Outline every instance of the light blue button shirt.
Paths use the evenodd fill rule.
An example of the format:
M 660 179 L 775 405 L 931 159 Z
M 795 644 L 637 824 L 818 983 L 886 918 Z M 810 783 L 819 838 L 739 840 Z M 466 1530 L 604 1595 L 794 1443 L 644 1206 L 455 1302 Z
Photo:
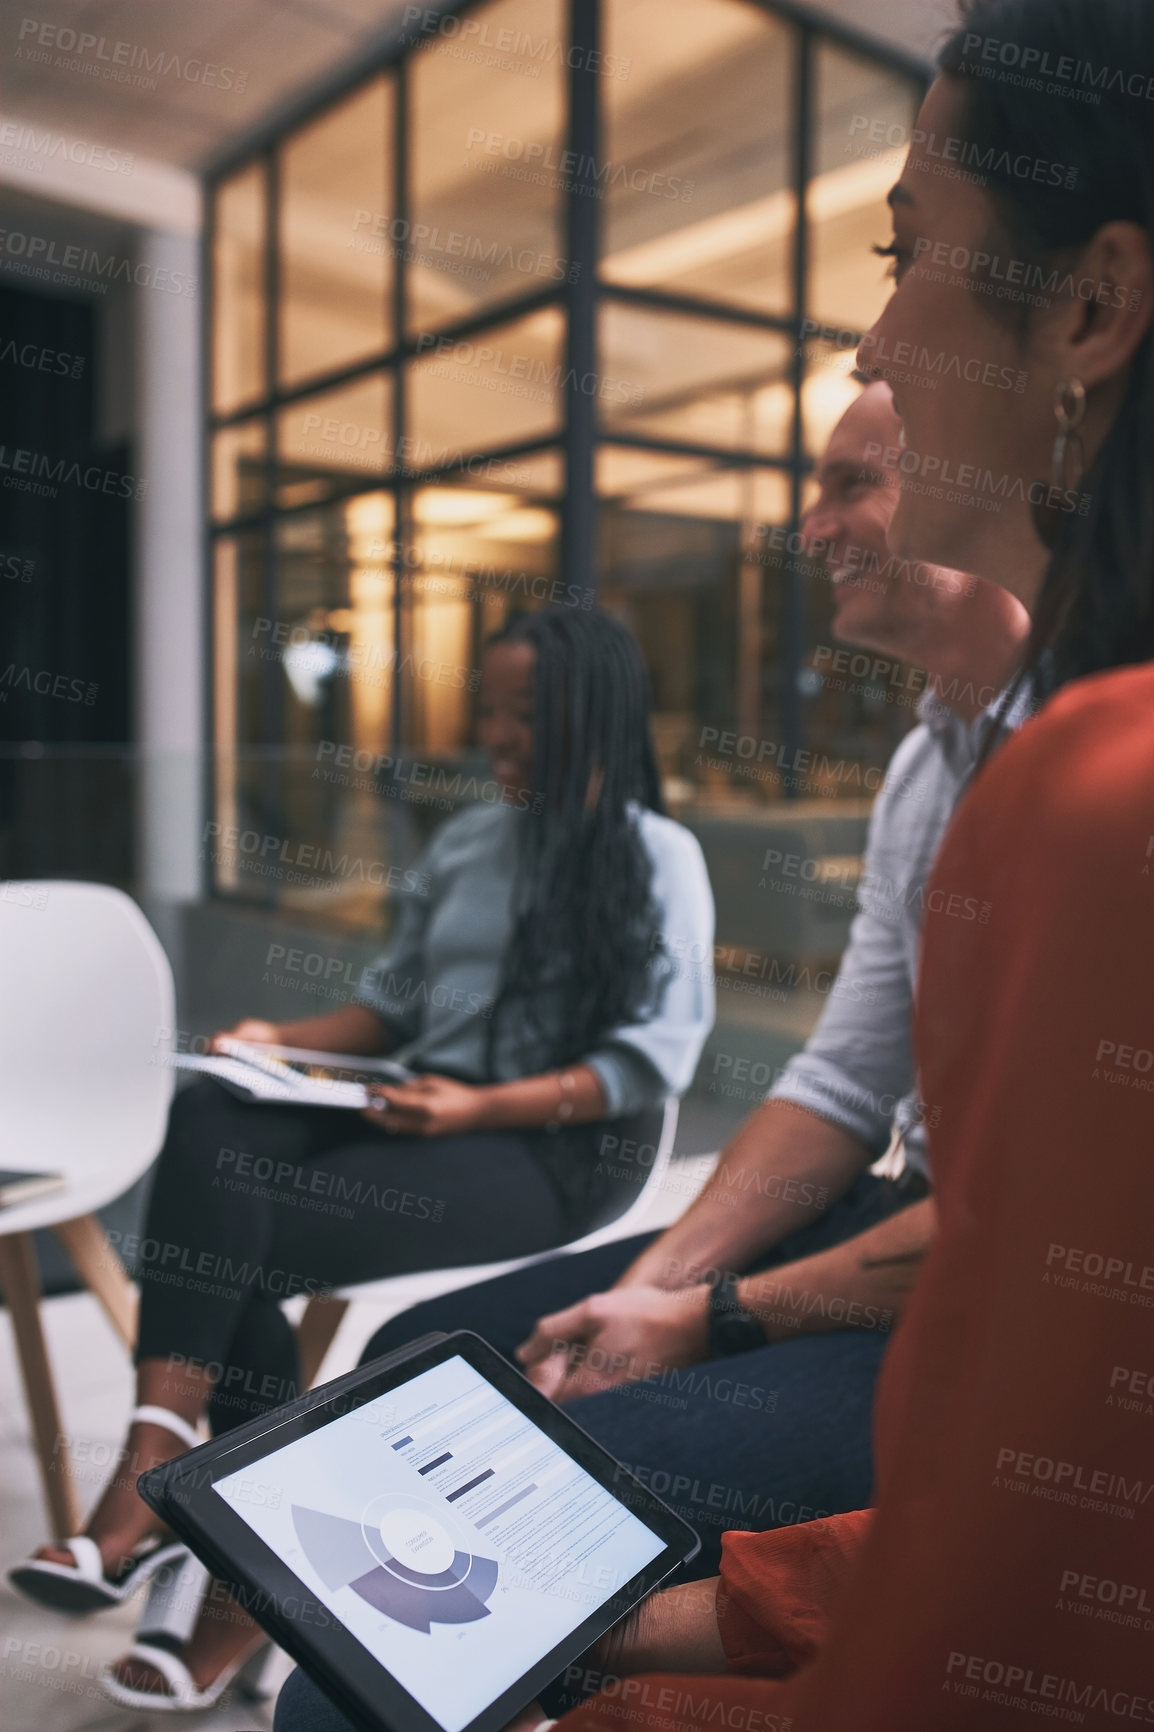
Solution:
M 1013 731 L 1032 713 L 1029 693 L 1022 693 L 1008 709 L 1004 694 L 970 723 L 928 694 L 919 705 L 920 724 L 898 745 L 871 814 L 858 907 L 836 983 L 811 1039 L 789 1062 L 767 1098 L 790 1101 L 847 1130 L 878 1156 L 885 1150 L 895 1127 L 903 1133 L 906 1165 L 928 1176 L 925 1127 L 916 1093 L 912 1030 L 914 992 L 928 879 L 947 825 L 980 756 L 990 728 Z M 975 899 L 972 907 L 959 906 L 958 917 L 980 921 L 989 914 Z
M 511 899 L 517 860 L 517 826 L 532 819 L 513 807 L 480 803 L 456 813 L 437 830 L 416 867 L 423 894 L 404 893 L 391 942 L 373 966 L 370 986 L 356 998 L 391 1028 L 399 1043 L 391 1052 L 398 1061 L 476 1081 L 507 1080 L 550 1068 L 545 1047 L 509 1026 L 513 1018 L 503 1018 L 491 1077 L 486 1060 L 491 1011 L 512 926 Z M 702 852 L 696 838 L 678 822 L 637 806 L 631 809 L 653 869 L 652 888 L 663 944 L 651 963 L 654 1008 L 635 1022 L 608 1030 L 582 1061 L 595 1069 L 605 1090 L 608 1117 L 634 1112 L 688 1089 L 715 1013 L 712 962 L 714 903 Z M 669 960 L 689 955 L 701 963 L 687 970 Z M 551 1023 L 547 997 L 541 1011 L 547 1028 Z

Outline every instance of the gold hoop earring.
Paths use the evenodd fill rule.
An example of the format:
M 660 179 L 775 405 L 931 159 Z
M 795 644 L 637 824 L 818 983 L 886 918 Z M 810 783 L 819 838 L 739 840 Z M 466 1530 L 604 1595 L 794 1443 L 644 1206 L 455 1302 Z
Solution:
M 1074 378 L 1060 382 L 1055 390 L 1054 413 L 1058 429 L 1053 448 L 1050 486 L 1044 499 L 1031 506 L 1036 531 L 1046 547 L 1052 551 L 1057 545 L 1062 524 L 1070 514 L 1061 502 L 1080 489 L 1086 468 L 1082 431 L 1087 409 L 1087 392 L 1081 379 Z

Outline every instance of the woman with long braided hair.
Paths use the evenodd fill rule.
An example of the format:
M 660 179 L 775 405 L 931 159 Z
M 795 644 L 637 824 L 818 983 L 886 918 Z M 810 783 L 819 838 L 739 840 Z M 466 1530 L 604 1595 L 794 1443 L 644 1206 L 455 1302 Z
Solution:
M 621 1215 L 645 1179 L 645 1164 L 611 1157 L 645 1112 L 688 1087 L 713 1017 L 713 902 L 699 844 L 664 813 L 650 731 L 648 683 L 637 643 L 606 613 L 560 606 L 514 618 L 484 647 L 477 733 L 492 762 L 493 780 L 436 832 L 409 881 L 390 942 L 355 1001 L 326 1017 L 282 1024 L 243 1020 L 233 1037 L 322 1051 L 391 1056 L 418 1074 L 409 1083 L 377 1087 L 365 1112 L 244 1103 L 205 1077 L 178 1095 L 156 1171 L 138 1268 L 142 1292 L 135 1409 L 122 1458 L 133 1466 L 110 1482 L 81 1535 L 46 1547 L 11 1574 L 15 1587 L 44 1604 L 88 1612 L 117 1604 L 172 1555 L 135 1490 L 136 1475 L 185 1448 L 203 1414 L 218 1434 L 275 1407 L 296 1392 L 299 1376 L 295 1336 L 279 1306 L 283 1297 L 422 1270 L 475 1264 L 549 1250 Z M 171 1641 L 139 1643 L 113 1670 L 105 1687 L 124 1705 L 201 1708 L 218 1697 L 260 1634 L 244 1617 L 222 1618 L 216 1607 L 177 1654 Z
M 555 1063 L 568 1063 L 595 1044 L 600 1031 L 634 1020 L 659 987 L 653 965 L 661 948 L 660 922 L 652 894 L 653 863 L 643 840 L 641 813 L 664 813 L 648 720 L 647 682 L 637 643 L 623 627 L 601 611 L 580 612 L 561 608 L 517 616 L 489 645 L 535 673 L 536 702 L 529 785 L 541 793 L 530 821 L 521 826 L 512 933 L 490 1030 L 490 1064 L 494 1064 L 501 1032 L 519 1026 L 522 1039 L 552 1043 Z

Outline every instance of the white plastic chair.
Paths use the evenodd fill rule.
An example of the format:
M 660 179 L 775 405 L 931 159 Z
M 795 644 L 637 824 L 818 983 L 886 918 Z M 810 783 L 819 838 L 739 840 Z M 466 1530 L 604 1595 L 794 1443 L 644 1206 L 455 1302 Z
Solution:
M 662 1187 L 669 1169 L 679 1118 L 679 1100 L 671 1095 L 653 1114 L 661 1116 L 654 1141 L 646 1142 L 644 1122 L 636 1139 L 640 1150 L 654 1149 L 653 1159 L 644 1184 L 629 1207 L 617 1218 L 563 1246 L 509 1260 L 432 1271 L 416 1278 L 411 1274 L 339 1289 L 330 1294 L 310 1297 L 297 1328 L 303 1387 L 312 1385 L 351 1301 L 356 1298 L 380 1302 L 402 1283 L 409 1304 L 519 1270 L 560 1255 L 574 1255 L 624 1238 L 644 1229 L 645 1217 Z
M 45 1497 L 56 1534 L 77 1532 L 78 1514 L 39 1311 L 40 1287 L 32 1232 L 50 1226 L 129 1350 L 136 1340 L 136 1293 L 94 1212 L 124 1193 L 148 1168 L 163 1141 L 175 1074 L 165 1061 L 173 1040 L 174 994 L 170 965 L 151 927 L 130 897 L 106 885 L 63 881 L 0 882 L 0 1166 L 64 1174 L 65 1188 L 0 1210 L 0 1284 L 12 1321 Z

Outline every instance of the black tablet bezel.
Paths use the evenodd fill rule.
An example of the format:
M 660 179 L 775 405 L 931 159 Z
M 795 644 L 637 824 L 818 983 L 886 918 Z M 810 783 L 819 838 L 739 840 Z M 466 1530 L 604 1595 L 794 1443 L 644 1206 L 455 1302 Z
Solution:
M 483 1340 L 470 1332 L 462 1331 L 414 1343 L 140 1477 L 140 1492 L 229 1589 L 250 1614 L 319 1684 L 361 1732 L 445 1732 L 440 1723 L 410 1695 L 214 1489 L 216 1481 L 245 1468 L 451 1358 L 461 1356 L 664 1542 L 661 1552 L 461 1730 L 465 1732 L 497 1732 L 548 1683 L 701 1546 L 695 1531 Z

